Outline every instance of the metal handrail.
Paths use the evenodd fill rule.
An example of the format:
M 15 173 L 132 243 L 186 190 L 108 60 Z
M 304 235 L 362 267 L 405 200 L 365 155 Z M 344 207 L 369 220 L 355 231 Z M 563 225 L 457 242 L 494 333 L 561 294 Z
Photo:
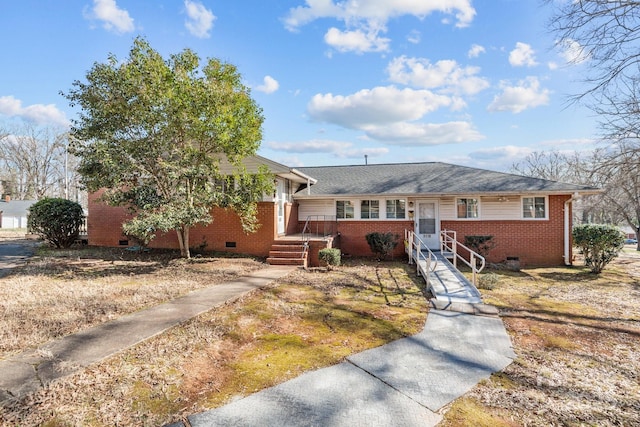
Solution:
M 320 224 L 322 224 L 323 231 L 322 235 L 325 237 L 334 234 L 334 229 L 337 219 L 335 215 L 309 215 L 306 220 L 305 225 L 302 231 L 303 241 L 308 241 L 311 234 L 320 235 Z M 312 233 L 311 226 L 310 222 L 315 222 L 315 233 Z M 328 233 L 328 224 L 332 223 L 330 233 Z
M 435 255 L 413 231 L 405 229 L 404 231 L 405 251 L 407 252 L 409 259 L 409 264 L 412 264 L 414 260 L 414 250 L 416 255 L 415 259 L 416 263 L 416 269 L 418 273 L 421 273 L 420 268 L 420 263 L 421 259 L 425 261 L 426 265 L 426 270 L 422 275 L 426 282 L 427 286 L 429 286 L 429 272 L 435 271 L 438 261 Z M 423 249 L 427 250 L 429 256 L 425 256 Z
M 453 255 L 453 264 L 456 269 L 457 267 L 457 260 L 460 259 L 465 264 L 471 268 L 472 272 L 472 283 L 477 289 L 477 274 L 483 270 L 486 264 L 486 260 L 483 256 L 472 250 L 463 244 L 457 241 L 456 231 L 452 230 L 443 230 L 441 233 L 441 252 L 444 256 L 445 251 Z M 463 257 L 458 252 L 459 247 L 465 250 L 469 253 L 469 261 Z M 478 269 L 477 265 L 480 260 L 481 265 Z

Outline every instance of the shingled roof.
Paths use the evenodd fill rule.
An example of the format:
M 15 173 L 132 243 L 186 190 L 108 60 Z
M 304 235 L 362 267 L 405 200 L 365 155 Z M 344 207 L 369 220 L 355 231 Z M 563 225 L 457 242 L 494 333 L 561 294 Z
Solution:
M 37 201 L 33 200 L 12 200 L 8 202 L 2 200 L 0 203 L 0 209 L 5 217 L 18 217 L 27 216 L 29 208 Z
M 546 194 L 593 193 L 599 192 L 596 188 L 510 174 L 438 162 L 427 162 L 423 163 L 379 164 L 344 166 L 301 167 L 297 169 L 307 175 L 317 179 L 317 183 L 311 186 L 309 191 L 305 188 L 298 191 L 296 197 L 311 197 L 361 195 L 435 195 L 480 194 L 486 193 L 503 194 L 542 193 Z

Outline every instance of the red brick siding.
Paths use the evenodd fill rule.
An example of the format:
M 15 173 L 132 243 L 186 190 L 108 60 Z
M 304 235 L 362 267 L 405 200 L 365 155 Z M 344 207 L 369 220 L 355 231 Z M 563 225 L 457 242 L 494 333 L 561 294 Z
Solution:
M 98 200 L 103 193 L 102 190 L 88 195 L 88 209 L 87 226 L 88 244 L 96 246 L 118 246 L 120 240 L 125 240 L 128 238 L 122 234 L 121 224 L 130 218 L 125 209 L 111 207 Z
M 258 221 L 261 225 L 257 232 L 248 234 L 243 232 L 238 216 L 232 211 L 214 207 L 213 214 L 213 222 L 206 227 L 196 226 L 190 230 L 190 247 L 196 247 L 206 241 L 206 250 L 229 251 L 267 257 L 270 248 L 276 236 L 276 217 L 277 213 L 275 204 L 271 202 L 259 202 L 258 207 Z M 96 200 L 100 193 L 90 195 L 89 199 L 88 234 L 89 244 L 97 246 L 119 246 L 119 240 L 126 239 L 122 234 L 121 225 L 129 217 L 125 208 L 108 206 Z M 151 242 L 150 247 L 176 249 L 180 247 L 175 232 L 158 233 L 156 238 Z M 232 249 L 226 247 L 226 242 L 236 242 L 236 248 Z
M 413 229 L 413 221 L 338 221 L 337 229 L 340 234 L 340 246 L 342 253 L 357 256 L 371 256 L 375 255 L 371 251 L 365 238 L 365 235 L 372 232 L 383 232 L 381 233 L 391 232 L 398 235 L 398 245 L 393 253 L 393 257 L 402 257 L 404 254 L 404 248 L 403 241 L 405 229 Z
M 309 245 L 307 259 L 307 265 L 310 267 L 316 267 L 321 266 L 319 255 L 319 251 L 326 248 L 340 248 L 340 240 L 338 235 L 334 238 L 330 238 L 326 241 L 314 240 L 310 240 Z
M 286 234 L 293 234 L 297 233 L 298 223 L 298 203 L 285 203 L 285 230 Z
M 489 262 L 502 262 L 508 257 L 518 257 L 522 266 L 528 265 L 532 266 L 559 265 L 564 264 L 564 203 L 571 196 L 548 196 L 549 220 L 523 220 L 461 221 L 441 220 L 441 229 L 456 230 L 458 241 L 463 242 L 466 235 L 493 235 L 497 246 L 489 253 Z M 371 232 L 392 232 L 398 234 L 402 240 L 405 229 L 413 229 L 414 221 L 359 221 L 338 221 L 337 230 L 340 234 L 339 246 L 344 254 L 349 254 L 355 256 L 373 256 L 364 236 Z M 404 255 L 404 247 L 400 242 L 393 255 L 397 257 Z M 299 231 L 304 227 L 304 222 L 299 222 Z
M 548 200 L 549 206 L 549 220 L 493 221 L 441 221 L 441 229 L 456 230 L 458 241 L 463 242 L 466 235 L 493 235 L 497 246 L 489 252 L 488 262 L 503 262 L 508 257 L 519 257 L 521 266 L 535 266 L 562 265 L 564 261 L 564 203 L 570 196 L 550 196 Z

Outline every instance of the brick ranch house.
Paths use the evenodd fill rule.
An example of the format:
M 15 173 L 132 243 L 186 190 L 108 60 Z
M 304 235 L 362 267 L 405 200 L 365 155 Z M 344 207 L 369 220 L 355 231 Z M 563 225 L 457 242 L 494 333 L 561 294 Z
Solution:
M 238 217 L 231 211 L 214 207 L 212 225 L 193 227 L 191 234 L 191 247 L 205 245 L 207 250 L 228 251 L 266 257 L 271 263 L 297 263 L 302 253 L 302 239 L 308 242 L 308 266 L 318 265 L 318 251 L 325 247 L 339 247 L 343 254 L 355 256 L 372 256 L 364 236 L 370 232 L 392 232 L 402 237 L 405 230 L 414 230 L 431 249 L 439 249 L 440 231 L 454 230 L 460 243 L 468 235 L 492 235 L 496 246 L 489 254 L 488 262 L 500 262 L 508 259 L 518 259 L 521 266 L 571 265 L 572 259 L 571 229 L 572 225 L 572 204 L 581 197 L 599 192 L 595 188 L 437 162 L 291 168 L 259 156 L 253 156 L 243 161 L 248 171 L 257 170 L 259 165 L 267 165 L 275 177 L 276 191 L 264 197 L 258 206 L 259 230 L 252 234 L 243 234 Z M 128 246 L 134 243 L 122 234 L 121 225 L 128 215 L 124 208 L 106 206 L 98 200 L 99 192 L 89 196 L 88 243 L 97 246 Z M 149 246 L 159 248 L 178 248 L 178 242 L 174 232 L 157 235 Z M 393 255 L 404 256 L 404 249 L 400 243 Z

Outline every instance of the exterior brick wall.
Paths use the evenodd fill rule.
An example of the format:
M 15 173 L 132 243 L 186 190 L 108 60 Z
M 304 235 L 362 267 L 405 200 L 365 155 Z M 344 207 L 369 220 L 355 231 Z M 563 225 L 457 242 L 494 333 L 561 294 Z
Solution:
M 489 252 L 488 262 L 500 262 L 505 261 L 507 257 L 518 257 L 522 266 L 547 266 L 564 264 L 564 203 L 570 196 L 549 196 L 549 220 L 493 221 L 441 221 L 441 229 L 455 230 L 457 234 L 457 241 L 464 242 L 465 235 L 493 235 L 496 247 Z
M 239 218 L 233 211 L 219 208 L 213 208 L 213 222 L 207 226 L 195 226 L 190 231 L 190 247 L 197 247 L 206 242 L 205 250 L 234 252 L 266 257 L 276 236 L 277 213 L 276 206 L 273 202 L 259 202 L 258 207 L 258 220 L 261 225 L 257 232 L 247 234 L 243 232 Z M 96 246 L 123 246 L 118 243 L 128 238 L 122 234 L 121 224 L 130 217 L 125 208 L 108 206 L 97 199 L 102 192 L 89 195 L 89 215 L 87 220 L 88 236 L 88 244 Z M 175 231 L 166 233 L 158 233 L 157 237 L 151 242 L 150 247 L 157 248 L 179 249 L 179 244 Z M 227 247 L 228 243 L 235 242 L 235 247 Z
M 298 214 L 298 203 L 285 203 L 285 228 L 286 234 L 296 234 L 298 227 L 298 220 L 297 222 Z
M 413 221 L 397 221 L 338 221 L 337 229 L 340 236 L 340 246 L 342 253 L 355 256 L 374 256 L 370 249 L 365 237 L 366 234 L 373 232 L 380 232 L 382 233 L 391 232 L 398 235 L 398 244 L 392 255 L 395 257 L 403 257 L 405 253 L 403 242 L 405 229 L 413 229 L 414 225 Z
M 457 232 L 457 241 L 464 242 L 465 235 L 493 235 L 497 245 L 489 254 L 488 262 L 503 262 L 509 257 L 518 257 L 521 266 L 547 266 L 564 264 L 564 203 L 571 196 L 548 196 L 549 220 L 523 220 L 459 221 L 441 220 L 441 229 L 453 230 Z M 401 242 L 405 228 L 413 231 L 414 223 L 411 219 L 406 221 L 338 221 L 337 230 L 340 234 L 339 246 L 344 254 L 356 256 L 373 256 L 364 236 L 371 232 L 390 232 L 398 234 L 400 242 L 393 255 L 398 258 L 404 256 L 404 247 Z M 305 223 L 299 222 L 299 230 L 303 227 Z
M 502 262 L 508 257 L 518 257 L 522 266 L 562 265 L 564 261 L 564 202 L 570 198 L 566 196 L 549 196 L 548 201 L 549 220 L 543 220 L 441 221 L 441 229 L 456 230 L 458 241 L 463 242 L 466 235 L 493 235 L 497 246 L 489 254 L 488 262 Z M 206 250 L 229 251 L 266 257 L 277 234 L 277 211 L 274 202 L 260 202 L 258 206 L 258 219 L 261 225 L 256 233 L 246 234 L 242 231 L 239 219 L 233 211 L 217 208 L 213 210 L 213 223 L 205 227 L 200 226 L 192 228 L 190 234 L 190 247 L 196 247 L 206 242 Z M 393 254 L 394 258 L 404 256 L 403 234 L 405 229 L 413 229 L 415 223 L 411 220 L 401 221 L 355 221 L 340 221 L 328 228 L 340 234 L 329 246 L 339 247 L 344 254 L 356 256 L 373 256 L 365 238 L 366 234 L 372 232 L 391 232 L 399 235 L 399 243 Z M 124 208 L 107 206 L 97 200 L 101 192 L 89 195 L 89 213 L 87 224 L 89 244 L 97 246 L 119 246 L 121 241 L 126 241 L 127 237 L 122 234 L 121 224 L 130 217 Z M 301 232 L 305 222 L 298 221 L 298 205 L 293 203 L 285 205 L 285 227 L 287 234 Z M 150 247 L 178 249 L 178 241 L 174 231 L 158 235 L 151 243 Z M 317 258 L 319 247 L 314 249 L 313 257 Z M 227 247 L 227 243 L 235 242 L 235 248 Z
M 88 206 L 87 229 L 88 241 L 89 245 L 98 246 L 119 246 L 119 242 L 128 239 L 122 232 L 121 224 L 131 218 L 125 208 L 112 207 L 107 205 L 99 200 L 104 191 L 100 191 L 88 194 Z

